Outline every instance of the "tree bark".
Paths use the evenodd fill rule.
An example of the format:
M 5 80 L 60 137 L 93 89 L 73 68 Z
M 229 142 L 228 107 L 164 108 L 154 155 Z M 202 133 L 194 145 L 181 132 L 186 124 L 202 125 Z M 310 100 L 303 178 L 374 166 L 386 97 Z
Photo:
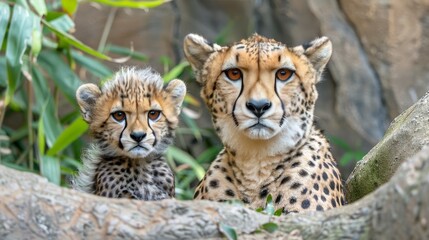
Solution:
M 56 186 L 40 176 L 28 173 L 24 173 L 0 166 L 0 239 L 117 239 L 121 238 L 132 239 L 187 239 L 218 238 L 223 237 L 219 225 L 223 224 L 233 227 L 242 239 L 270 239 L 275 238 L 302 239 L 360 239 L 364 238 L 391 239 L 429 239 L 429 152 L 429 146 L 403 164 L 389 182 L 368 196 L 350 205 L 324 212 L 311 212 L 270 218 L 269 216 L 257 213 L 243 206 L 204 201 L 184 201 L 168 200 L 153 202 L 123 199 L 111 199 L 95 196 Z M 258 231 L 260 226 L 272 220 L 280 227 L 273 233 Z
M 346 194 L 348 202 L 353 202 L 372 192 L 381 185 L 387 182 L 397 170 L 401 163 L 405 160 L 413 156 L 423 148 L 429 144 L 429 91 L 421 99 L 396 118 L 391 124 L 382 140 L 359 162 L 347 180 L 346 187 Z

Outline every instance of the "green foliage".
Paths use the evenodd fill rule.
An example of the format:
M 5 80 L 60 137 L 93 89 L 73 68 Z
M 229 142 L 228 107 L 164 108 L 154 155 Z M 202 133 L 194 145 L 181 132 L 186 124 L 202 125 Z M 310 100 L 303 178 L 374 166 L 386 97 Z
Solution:
M 143 62 L 148 60 L 147 56 L 130 48 L 108 44 L 101 52 L 91 48 L 77 39 L 70 33 L 75 27 L 73 16 L 81 2 L 76 0 L 47 1 L 39 0 L 19 0 L 21 1 L 0 2 L 0 164 L 24 171 L 39 173 L 55 184 L 67 185 L 67 179 L 76 172 L 80 165 L 80 153 L 85 146 L 83 139 L 88 127 L 81 117 L 75 99 L 75 91 L 84 81 L 75 73 L 85 71 L 86 79 L 99 80 L 101 85 L 114 74 L 102 61 L 121 62 L 131 59 Z M 177 177 L 176 190 L 178 199 L 190 199 L 193 195 L 193 187 L 204 175 L 207 164 L 213 160 L 220 148 L 213 139 L 215 135 L 210 131 L 198 128 L 194 118 L 198 115 L 192 108 L 198 108 L 201 103 L 189 94 L 185 99 L 182 117 L 185 125 L 176 131 L 181 147 L 171 147 L 167 153 L 168 160 Z M 169 58 L 164 57 L 160 58 L 164 64 L 164 82 L 177 78 L 185 78 L 190 70 L 187 61 L 174 66 Z M 126 0 L 89 0 L 114 7 L 149 8 L 158 6 L 167 0 L 130 1 Z M 190 138 L 201 142 L 206 141 L 208 149 L 200 153 L 187 150 L 193 147 L 188 144 Z M 9 126 L 3 122 L 5 114 L 9 124 L 17 122 Z M 122 58 L 111 58 L 110 54 L 117 54 Z
M 345 152 L 338 161 L 340 166 L 345 166 L 352 162 L 356 162 L 360 160 L 364 157 L 366 153 L 363 151 L 359 149 L 355 149 L 348 144 L 342 139 L 338 138 L 339 137 L 330 136 L 329 139 L 333 144 L 337 146 L 341 149 L 345 151 Z
M 271 233 L 277 230 L 279 225 L 275 224 L 277 223 L 271 222 L 271 220 L 273 216 L 280 217 L 283 212 L 283 208 L 278 209 L 276 210 L 274 206 L 273 199 L 271 194 L 269 194 L 266 199 L 265 206 L 260 208 L 256 209 L 256 213 L 257 212 L 263 213 L 269 215 L 270 218 L 268 222 L 260 226 L 260 227 L 257 231 L 257 232 L 264 231 Z
M 277 224 L 272 222 L 267 222 L 269 223 L 266 223 L 262 225 L 261 226 L 260 228 L 270 233 L 272 233 L 278 229 L 278 225 Z
M 222 234 L 229 240 L 237 240 L 237 234 L 234 228 L 231 227 L 222 223 L 220 223 L 219 229 Z

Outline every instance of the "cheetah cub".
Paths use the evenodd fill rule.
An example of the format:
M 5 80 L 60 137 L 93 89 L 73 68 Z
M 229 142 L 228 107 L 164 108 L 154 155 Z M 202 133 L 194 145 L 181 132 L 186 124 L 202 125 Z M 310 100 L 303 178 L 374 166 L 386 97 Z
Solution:
M 197 80 L 202 84 L 201 95 L 209 109 L 216 132 L 224 144 L 224 148 L 211 165 L 205 176 L 196 189 L 194 198 L 221 201 L 232 199 L 239 199 L 253 208 L 263 207 L 267 196 L 271 193 L 276 209 L 283 209 L 284 213 L 331 209 L 344 204 L 343 189 L 336 163 L 331 154 L 329 144 L 323 135 L 313 124 L 313 111 L 318 94 L 315 86 L 321 79 L 323 71 L 331 56 L 332 46 L 328 38 L 323 37 L 301 46 L 289 47 L 282 43 L 256 35 L 227 47 L 211 44 L 203 37 L 190 33 L 184 40 L 184 53 L 194 70 Z
M 180 80 L 173 80 L 163 87 L 163 81 L 159 74 L 150 69 L 137 70 L 133 68 L 125 68 L 118 72 L 114 78 L 103 85 L 101 89 L 93 84 L 85 84 L 79 87 L 76 93 L 76 97 L 84 119 L 89 125 L 90 132 L 94 140 L 90 148 L 82 155 L 83 167 L 72 183 L 75 189 L 97 195 L 113 198 L 128 198 L 146 200 L 158 200 L 175 197 L 174 176 L 163 156 L 168 146 L 173 142 L 174 132 L 178 124 L 180 108 L 186 93 L 186 85 Z

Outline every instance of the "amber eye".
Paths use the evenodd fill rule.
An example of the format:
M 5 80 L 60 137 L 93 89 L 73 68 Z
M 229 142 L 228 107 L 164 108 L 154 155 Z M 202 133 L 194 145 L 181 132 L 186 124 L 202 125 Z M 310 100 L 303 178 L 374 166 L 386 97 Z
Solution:
M 161 111 L 157 110 L 150 110 L 148 113 L 148 118 L 153 121 L 157 120 L 159 117 L 161 113 Z
M 126 116 L 124 112 L 122 111 L 115 111 L 117 112 L 113 112 L 111 115 L 113 118 L 114 119 L 119 122 L 122 122 L 125 118 Z
M 232 69 L 228 69 L 224 71 L 229 80 L 234 81 L 236 81 L 242 79 L 242 72 L 237 68 L 230 68 Z
M 285 81 L 289 80 L 294 73 L 294 71 L 289 69 L 283 68 L 281 69 L 279 69 L 276 73 L 276 79 L 281 81 Z

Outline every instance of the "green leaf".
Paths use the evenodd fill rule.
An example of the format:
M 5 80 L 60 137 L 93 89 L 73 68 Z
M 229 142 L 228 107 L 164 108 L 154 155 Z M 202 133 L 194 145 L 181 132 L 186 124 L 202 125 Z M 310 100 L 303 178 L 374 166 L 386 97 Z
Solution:
M 44 0 L 29 0 L 30 3 L 34 8 L 40 17 L 41 16 L 46 15 L 47 11 L 46 5 Z
M 283 208 L 279 208 L 281 209 L 277 209 L 274 213 L 273 215 L 276 216 L 281 216 L 283 212 Z
M 110 44 L 109 44 L 105 47 L 104 52 L 109 52 L 111 53 L 118 54 L 131 57 L 133 59 L 144 62 L 148 61 L 149 58 L 145 55 L 141 53 L 135 51 L 131 48 L 128 48 Z
M 164 82 L 168 82 L 179 77 L 183 72 L 185 68 L 189 66 L 189 63 L 187 62 L 181 62 L 168 72 L 163 76 Z
M 80 137 L 87 131 L 88 127 L 87 123 L 80 117 L 79 117 L 63 131 L 51 148 L 48 150 L 47 155 L 49 156 L 53 156 L 67 147 L 73 142 Z
M 275 210 L 274 207 L 274 205 L 272 200 L 272 196 L 270 193 L 267 197 L 266 201 L 265 212 L 270 215 L 273 215 Z
M 49 88 L 47 84 L 47 80 L 44 77 L 40 71 L 38 67 L 33 67 L 32 70 L 33 83 L 33 87 L 36 103 L 36 111 L 37 113 L 41 112 L 43 108 L 44 108 L 48 98 L 51 97 L 50 89 Z
M 270 233 L 272 233 L 278 229 L 278 225 L 277 224 L 272 222 L 270 222 L 263 224 L 261 227 L 261 228 Z
M 113 72 L 107 67 L 98 61 L 84 55 L 76 51 L 71 51 L 71 54 L 75 61 L 84 68 L 88 70 L 90 72 L 95 76 L 102 79 L 110 78 L 113 74 Z
M 46 107 L 45 112 L 42 116 L 46 139 L 46 142 L 48 146 L 52 146 L 62 131 L 62 127 L 56 114 L 55 109 L 53 98 L 50 95 L 47 99 L 47 103 Z
M 266 205 L 271 204 L 272 204 L 272 196 L 273 195 L 269 194 L 266 199 Z
M 59 31 L 64 32 L 64 33 L 69 31 L 74 28 L 75 25 L 73 21 L 67 14 L 61 13 L 61 14 L 49 22 L 51 25 Z
M 260 207 L 254 210 L 257 212 L 262 213 L 264 210 L 264 208 Z
M 61 163 L 62 165 L 66 167 L 75 169 L 75 170 L 80 168 L 82 165 L 83 164 L 79 161 L 75 159 L 65 156 L 63 156 Z
M 0 3 L 0 50 L 1 50 L 3 42 L 3 40 L 5 36 L 10 16 L 10 8 L 8 4 L 1 2 Z
M 2 91 L 1 87 L 6 88 L 8 84 L 7 83 L 7 76 L 6 59 L 4 58 L 0 58 L 0 89 L 1 93 Z
M 41 28 L 39 24 L 35 22 L 33 25 L 32 35 L 31 50 L 34 57 L 38 57 L 37 56 L 40 52 L 42 48 L 42 35 Z
M 61 0 L 61 2 L 62 6 L 65 11 L 66 12 L 71 16 L 76 12 L 78 5 L 78 0 Z
M 136 8 L 144 9 L 149 8 L 153 8 L 158 6 L 169 1 L 170 0 L 159 0 L 141 1 L 121 0 L 120 1 L 116 0 L 88 0 L 91 2 L 95 2 L 114 7 Z
M 61 170 L 60 167 L 60 160 L 57 158 L 49 156 L 45 156 L 41 155 L 40 160 L 40 166 L 41 174 L 45 177 L 51 182 L 57 185 L 60 185 Z
M 222 147 L 220 146 L 212 146 L 201 153 L 196 159 L 198 163 L 209 163 L 213 161 L 216 158 L 217 154 L 221 151 Z
M 65 94 L 68 99 L 72 104 L 76 105 L 75 97 L 75 93 L 78 87 L 81 85 L 81 81 L 65 62 L 63 60 L 57 52 L 51 51 L 43 51 L 40 55 L 38 59 L 38 63 L 47 71 L 49 75 L 62 92 Z
M 29 44 L 31 40 L 32 29 L 33 23 L 33 18 L 31 14 L 26 9 L 19 5 L 15 5 L 13 9 L 13 13 L 10 25 L 8 34 L 6 50 L 6 54 L 8 78 L 8 85 L 5 103 L 7 106 L 11 100 L 21 78 L 21 70 L 23 62 L 22 58 L 27 48 L 27 44 Z
M 349 146 L 351 145 L 348 145 L 346 141 L 340 138 L 334 136 L 330 136 L 329 139 L 332 143 L 336 145 L 342 149 L 346 151 L 352 151 L 352 147 Z
M 19 5 L 25 8 L 25 9 L 29 9 L 29 7 L 27 3 L 27 0 L 15 0 L 14 3 L 15 1 L 16 5 Z
M 45 151 L 46 144 L 45 139 L 45 133 L 43 121 L 43 115 L 44 117 L 46 107 L 48 103 L 48 101 L 46 101 L 46 103 L 42 109 L 40 115 L 40 117 L 38 123 L 38 142 L 39 154 L 44 155 Z
M 71 35 L 55 28 L 54 26 L 47 21 L 43 19 L 41 21 L 48 29 L 54 33 L 59 37 L 63 38 L 64 41 L 73 46 L 85 52 L 86 53 L 101 59 L 106 60 L 112 61 L 116 61 L 120 62 L 120 60 L 115 60 L 99 52 L 84 44 L 75 38 Z
M 169 157 L 173 158 L 177 161 L 183 164 L 187 164 L 192 168 L 196 175 L 199 180 L 203 178 L 205 173 L 204 169 L 192 156 L 180 149 L 175 147 L 169 147 L 167 151 L 167 155 L 169 155 Z
M 237 240 L 237 234 L 235 230 L 231 227 L 222 223 L 220 223 L 220 229 L 219 229 L 222 234 L 229 240 Z

